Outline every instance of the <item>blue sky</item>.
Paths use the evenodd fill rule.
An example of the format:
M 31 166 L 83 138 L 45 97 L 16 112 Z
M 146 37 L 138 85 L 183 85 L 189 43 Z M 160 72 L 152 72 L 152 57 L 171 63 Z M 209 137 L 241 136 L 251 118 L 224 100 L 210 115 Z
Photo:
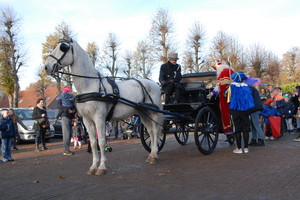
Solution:
M 246 46 L 254 43 L 259 42 L 269 50 L 274 51 L 279 57 L 293 46 L 300 46 L 300 28 L 298 28 L 300 19 L 300 1 L 294 0 L 199 0 L 119 0 L 53 0 L 49 1 L 39 0 L 0 0 L 0 4 L 7 3 L 12 6 L 19 15 L 23 17 L 23 24 L 21 33 L 28 51 L 28 67 L 23 69 L 20 79 L 21 89 L 25 89 L 30 83 L 36 81 L 38 69 L 42 63 L 41 56 L 42 43 L 45 41 L 46 36 L 53 32 L 57 24 L 63 20 L 70 24 L 74 31 L 77 35 L 77 39 L 80 45 L 85 48 L 88 42 L 95 41 L 101 47 L 109 32 L 116 33 L 121 43 L 122 50 L 135 50 L 137 42 L 145 38 L 151 26 L 151 20 L 158 8 L 168 8 L 170 14 L 175 24 L 176 38 L 179 45 L 178 53 L 180 55 L 183 51 L 188 30 L 195 21 L 199 21 L 206 29 L 208 40 L 214 37 L 218 31 L 223 31 L 237 36 L 242 44 Z

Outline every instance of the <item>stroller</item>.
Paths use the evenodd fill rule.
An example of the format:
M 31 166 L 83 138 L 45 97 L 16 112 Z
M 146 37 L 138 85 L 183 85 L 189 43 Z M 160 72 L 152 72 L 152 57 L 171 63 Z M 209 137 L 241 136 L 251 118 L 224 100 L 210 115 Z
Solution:
M 140 138 L 140 129 L 141 121 L 139 116 L 137 115 L 135 115 L 133 116 L 127 120 L 126 121 L 122 120 L 122 121 L 125 125 L 125 129 L 121 135 L 121 140 L 131 139 L 132 138 L 137 137 L 135 138 Z

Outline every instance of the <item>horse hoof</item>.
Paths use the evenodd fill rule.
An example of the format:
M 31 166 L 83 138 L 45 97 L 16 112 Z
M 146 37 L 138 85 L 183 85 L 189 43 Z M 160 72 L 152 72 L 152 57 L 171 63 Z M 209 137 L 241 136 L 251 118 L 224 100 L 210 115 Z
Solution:
M 152 158 L 149 156 L 148 156 L 145 162 L 150 163 Z
M 106 174 L 106 169 L 97 169 L 96 173 L 94 174 L 97 175 L 102 175 Z
M 153 158 L 150 160 L 150 164 L 157 164 L 157 158 Z
M 94 175 L 96 171 L 96 169 L 89 169 L 87 173 L 85 174 L 90 175 Z
M 151 164 L 157 164 L 157 158 L 151 157 L 152 156 L 148 156 L 148 159 L 147 157 L 146 162 L 147 162 Z

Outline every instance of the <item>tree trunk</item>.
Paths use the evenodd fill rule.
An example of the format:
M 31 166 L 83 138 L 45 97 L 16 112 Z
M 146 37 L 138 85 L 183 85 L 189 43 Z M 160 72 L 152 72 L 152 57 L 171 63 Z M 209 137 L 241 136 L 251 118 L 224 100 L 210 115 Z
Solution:
M 13 96 L 14 95 L 10 94 L 6 97 L 8 97 L 9 107 L 12 108 L 13 106 Z
M 18 77 L 15 77 L 16 81 L 15 79 L 14 86 L 13 101 L 13 106 L 14 108 L 18 108 L 19 96 L 19 90 Z
M 57 83 L 58 95 L 60 93 L 61 89 L 61 79 L 56 77 L 55 78 L 55 79 Z

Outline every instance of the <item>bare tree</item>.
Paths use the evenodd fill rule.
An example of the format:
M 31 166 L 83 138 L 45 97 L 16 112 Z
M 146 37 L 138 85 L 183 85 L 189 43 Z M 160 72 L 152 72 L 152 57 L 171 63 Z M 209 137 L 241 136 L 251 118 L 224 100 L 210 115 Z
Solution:
M 167 57 L 169 50 L 174 50 L 175 48 L 174 39 L 172 34 L 174 33 L 174 25 L 172 20 L 167 9 L 160 8 L 154 16 L 152 20 L 152 26 L 150 32 L 150 37 L 152 41 L 153 45 L 153 50 L 155 53 L 157 57 L 157 59 L 165 63 L 168 61 Z
M 185 56 L 189 56 L 184 60 L 187 61 L 188 67 L 190 72 L 200 72 L 201 66 L 204 62 L 202 54 L 201 56 L 203 46 L 205 39 L 205 30 L 203 26 L 201 25 L 199 21 L 198 21 L 193 24 L 194 25 L 190 28 L 187 41 L 187 49 L 185 55 Z M 191 63 L 192 65 L 192 66 L 190 65 Z M 192 60 L 192 64 L 191 62 Z
M 271 52 L 267 52 L 267 62 L 266 60 L 267 65 L 266 72 L 267 76 L 267 78 L 266 78 L 264 76 L 263 79 L 265 81 L 267 81 L 267 79 L 268 78 L 269 79 L 269 83 L 272 85 L 280 84 L 281 80 L 279 77 L 280 77 L 281 72 L 281 68 L 279 59 L 274 53 L 270 51 Z
M 7 63 L 6 67 L 9 67 L 11 71 L 11 78 L 13 81 L 13 96 L 11 104 L 11 107 L 18 107 L 19 89 L 20 91 L 19 80 L 19 71 L 22 66 L 24 66 L 25 59 L 25 55 L 24 46 L 19 35 L 20 33 L 21 22 L 21 18 L 17 14 L 11 7 L 7 6 L 1 9 L 0 23 L 1 35 L 1 41 L 0 45 L 1 51 L 6 51 L 7 56 L 5 57 Z
M 124 57 L 122 58 L 125 60 L 126 66 L 123 70 L 123 73 L 127 76 L 125 77 L 129 78 L 133 77 L 133 71 L 132 67 L 133 63 L 133 57 L 132 52 L 127 50 L 125 53 Z
M 223 62 L 227 62 L 228 58 L 226 51 L 229 45 L 229 36 L 224 33 L 224 32 L 221 31 L 217 33 L 217 34 L 214 38 L 212 42 L 212 49 L 211 47 L 212 56 L 210 56 L 214 58 L 214 60 L 219 60 Z
M 139 77 L 146 78 L 150 78 L 151 76 L 151 72 L 152 72 L 155 60 L 154 57 L 151 52 L 151 47 L 148 41 L 147 40 L 143 40 L 139 42 L 138 41 L 137 49 L 134 54 L 134 58 L 135 62 L 134 61 L 134 66 L 136 70 L 138 78 Z
M 231 67 L 234 71 L 243 71 L 245 70 L 247 65 L 247 61 L 244 48 L 239 42 L 237 37 L 232 35 L 229 35 L 221 31 L 217 33 L 218 34 L 214 38 L 212 43 L 213 43 L 211 50 L 211 54 L 210 57 L 213 62 L 217 61 L 215 60 L 220 60 L 224 63 Z
M 51 83 L 51 79 L 49 78 L 48 77 L 43 67 L 41 66 L 39 74 L 38 72 L 39 80 L 37 82 L 35 89 L 36 93 L 40 95 L 43 99 L 46 99 L 45 92 L 45 91 L 49 86 Z
M 186 50 L 184 54 L 182 63 L 183 65 L 183 69 L 182 69 L 184 73 L 192 73 L 194 70 L 194 65 L 193 52 L 192 52 L 188 50 Z
M 283 75 L 285 76 L 281 78 L 284 79 L 284 83 L 289 83 L 293 82 L 298 79 L 300 71 L 300 48 L 298 47 L 292 47 L 292 48 L 288 50 L 284 55 L 283 53 L 283 58 L 281 63 L 283 70 L 282 76 Z
M 251 44 L 250 48 L 248 61 L 251 68 L 251 72 L 254 77 L 261 78 L 266 71 L 267 67 L 267 52 L 264 47 L 260 44 L 258 43 L 256 43 L 252 45 Z
M 103 49 L 103 53 L 101 57 L 100 58 L 102 67 L 103 67 L 108 70 L 111 76 L 116 77 L 119 70 L 118 61 L 117 63 L 118 60 L 120 48 L 120 43 L 115 33 L 109 33 L 108 37 L 104 43 Z
M 86 51 L 89 56 L 91 59 L 94 66 L 96 66 L 96 62 L 97 62 L 99 58 L 98 59 L 99 55 L 99 49 L 96 43 L 97 42 L 90 42 L 92 43 L 88 43 L 87 46 Z

